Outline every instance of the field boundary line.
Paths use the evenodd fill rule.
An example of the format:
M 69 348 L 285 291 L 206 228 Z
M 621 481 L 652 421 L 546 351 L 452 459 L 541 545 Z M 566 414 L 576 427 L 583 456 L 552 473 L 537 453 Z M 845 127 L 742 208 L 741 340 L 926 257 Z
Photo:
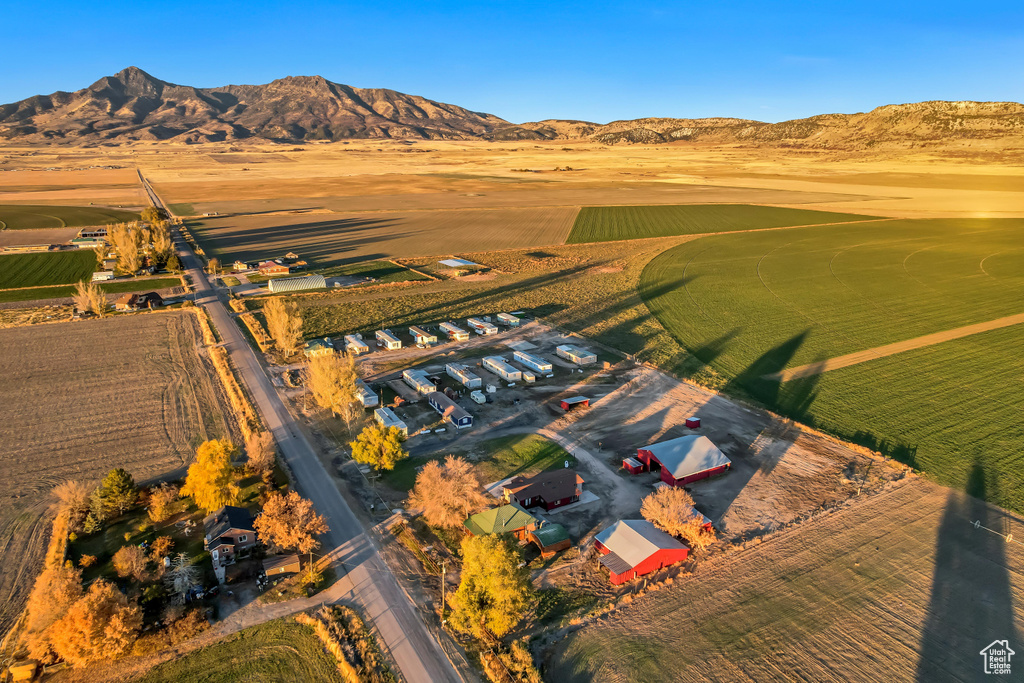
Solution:
M 1024 312 L 992 320 L 934 333 L 857 352 L 765 375 L 764 379 L 784 381 L 814 376 L 833 370 L 860 364 L 868 361 L 930 346 L 945 342 L 1024 323 Z

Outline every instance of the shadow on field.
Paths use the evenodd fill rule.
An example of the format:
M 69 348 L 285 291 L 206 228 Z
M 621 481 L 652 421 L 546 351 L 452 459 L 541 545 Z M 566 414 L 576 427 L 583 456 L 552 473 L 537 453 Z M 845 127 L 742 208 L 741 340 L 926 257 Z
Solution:
M 1006 562 L 1007 541 L 1002 536 L 973 526 L 974 522 L 1000 533 L 1007 532 L 1009 522 L 1005 513 L 983 501 L 983 497 L 995 497 L 997 482 L 988 478 L 981 462 L 976 460 L 967 479 L 967 495 L 951 490 L 939 530 L 935 548 L 935 562 L 927 621 L 923 628 L 915 680 L 922 683 L 946 680 L 992 680 L 984 672 L 981 650 L 996 640 L 1008 640 L 1009 647 L 1024 658 L 1024 651 L 1015 629 L 1013 597 Z M 1022 665 L 1011 658 L 1011 666 L 1017 670 Z

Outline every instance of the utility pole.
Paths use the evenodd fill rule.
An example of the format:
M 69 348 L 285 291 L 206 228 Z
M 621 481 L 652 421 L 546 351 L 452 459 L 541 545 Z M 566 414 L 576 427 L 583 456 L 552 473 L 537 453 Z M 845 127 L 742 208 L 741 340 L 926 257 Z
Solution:
M 445 614 L 446 579 L 446 560 L 442 560 L 441 570 L 442 580 L 441 586 L 442 598 L 441 621 L 442 626 L 446 623 Z

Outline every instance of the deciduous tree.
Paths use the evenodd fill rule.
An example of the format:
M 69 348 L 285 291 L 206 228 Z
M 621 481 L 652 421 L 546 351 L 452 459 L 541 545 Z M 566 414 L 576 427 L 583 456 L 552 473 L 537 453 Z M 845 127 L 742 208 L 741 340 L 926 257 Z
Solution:
M 197 506 L 209 513 L 227 505 L 234 504 L 238 500 L 240 493 L 239 487 L 233 481 L 232 459 L 238 455 L 238 450 L 229 440 L 209 440 L 198 446 L 196 462 L 189 467 L 185 483 L 181 490 L 181 495 L 191 497 Z
M 312 552 L 321 544 L 316 537 L 327 532 L 328 528 L 324 517 L 316 512 L 311 501 L 303 498 L 296 491 L 291 491 L 286 495 L 275 493 L 269 496 L 260 515 L 254 521 L 255 530 L 264 543 L 284 549 L 310 554 L 310 569 L 311 575 L 313 570 Z
M 477 537 L 468 537 L 462 542 L 463 563 L 460 585 L 453 597 L 451 623 L 456 628 L 480 638 L 505 636 L 522 619 L 532 600 L 534 592 L 527 568 L 521 567 L 522 557 L 512 536 L 491 534 Z
M 323 408 L 331 409 L 333 413 L 338 413 L 342 406 L 356 402 L 356 391 L 355 382 L 358 376 L 356 370 L 354 356 L 330 354 L 314 356 L 310 359 L 303 373 L 306 386 L 318 405 Z
M 253 432 L 246 440 L 245 451 L 247 460 L 246 466 L 252 473 L 262 473 L 274 470 L 276 451 L 273 435 L 269 432 Z
M 160 223 L 167 219 L 167 213 L 163 209 L 156 207 L 146 207 L 141 213 L 140 217 L 142 221 L 152 224 Z
M 148 515 L 152 521 L 158 523 L 167 520 L 171 515 L 174 502 L 178 500 L 180 493 L 178 487 L 168 483 L 163 483 L 150 489 Z
M 358 463 L 372 466 L 377 470 L 392 470 L 398 462 L 409 457 L 409 453 L 402 448 L 403 434 L 397 427 L 392 426 L 386 428 L 377 424 L 370 424 L 364 428 L 355 441 L 350 442 L 353 459 Z
M 149 576 L 147 569 L 148 559 L 144 551 L 136 545 L 121 547 L 113 556 L 112 561 L 113 566 L 119 577 L 124 578 L 129 577 L 141 583 L 147 580 Z
M 463 459 L 449 455 L 443 464 L 436 461 L 428 462 L 419 473 L 409 499 L 410 507 L 422 509 L 426 520 L 430 525 L 448 528 L 455 528 L 461 525 L 468 517 L 486 506 L 488 500 L 470 463 Z
M 126 597 L 110 583 L 101 579 L 93 583 L 86 594 L 74 603 L 49 629 L 51 645 L 59 656 L 73 665 L 81 667 L 102 659 L 114 659 L 126 652 L 135 639 L 142 624 L 141 610 L 135 605 L 129 603 Z
M 683 488 L 664 486 L 646 497 L 642 502 L 641 513 L 643 517 L 671 535 L 679 537 L 693 549 L 704 549 L 715 541 L 714 531 L 705 529 L 704 517 L 695 509 L 692 497 Z
M 211 258 L 207 265 L 207 272 L 212 275 L 216 275 L 218 273 L 220 265 L 218 258 Z
M 89 511 L 91 489 L 85 484 L 78 481 L 68 480 L 54 487 L 52 494 L 58 499 L 57 511 L 58 515 L 66 515 L 68 522 L 68 530 L 72 532 L 81 531 L 85 519 Z
M 105 294 L 97 282 L 87 283 L 84 281 L 79 281 L 76 285 L 75 293 L 73 295 L 73 300 L 78 311 L 90 312 L 100 317 L 106 316 L 107 310 L 107 303 Z
M 199 569 L 193 564 L 185 553 L 179 553 L 173 561 L 170 568 L 164 576 L 165 586 L 172 595 L 174 604 L 180 605 L 184 604 L 188 593 L 199 584 Z
M 81 571 L 62 564 L 58 564 L 44 569 L 37 578 L 27 601 L 26 638 L 32 658 L 46 660 L 51 648 L 47 630 L 55 622 L 82 596 Z
M 273 297 L 268 300 L 263 309 L 268 332 L 284 356 L 290 356 L 296 352 L 302 339 L 302 320 L 295 303 L 280 297 Z
M 118 269 L 125 273 L 135 275 L 142 266 L 143 259 L 142 240 L 142 233 L 137 224 L 118 224 L 108 228 L 108 238 L 115 248 L 117 253 Z

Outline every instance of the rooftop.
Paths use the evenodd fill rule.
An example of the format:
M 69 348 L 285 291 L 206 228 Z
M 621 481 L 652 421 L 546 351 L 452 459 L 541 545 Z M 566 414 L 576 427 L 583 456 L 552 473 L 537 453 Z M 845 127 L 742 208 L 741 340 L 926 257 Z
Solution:
M 517 505 L 510 504 L 485 510 L 470 517 L 464 523 L 465 528 L 475 536 L 497 533 L 509 533 L 537 523 L 537 519 Z
M 517 476 L 506 483 L 503 487 L 505 491 L 516 495 L 518 499 L 541 497 L 548 502 L 552 502 L 573 496 L 577 486 L 583 484 L 584 480 L 575 470 L 567 468 L 540 473 L 531 477 Z
M 688 547 L 669 534 L 656 528 L 653 523 L 646 520 L 620 520 L 598 534 L 595 539 L 624 562 L 631 568 L 638 565 L 656 552 L 663 549 L 680 549 Z M 621 574 L 622 570 L 612 570 Z
M 682 437 L 645 446 L 640 449 L 652 453 L 662 465 L 677 479 L 732 463 L 705 435 L 688 435 Z

